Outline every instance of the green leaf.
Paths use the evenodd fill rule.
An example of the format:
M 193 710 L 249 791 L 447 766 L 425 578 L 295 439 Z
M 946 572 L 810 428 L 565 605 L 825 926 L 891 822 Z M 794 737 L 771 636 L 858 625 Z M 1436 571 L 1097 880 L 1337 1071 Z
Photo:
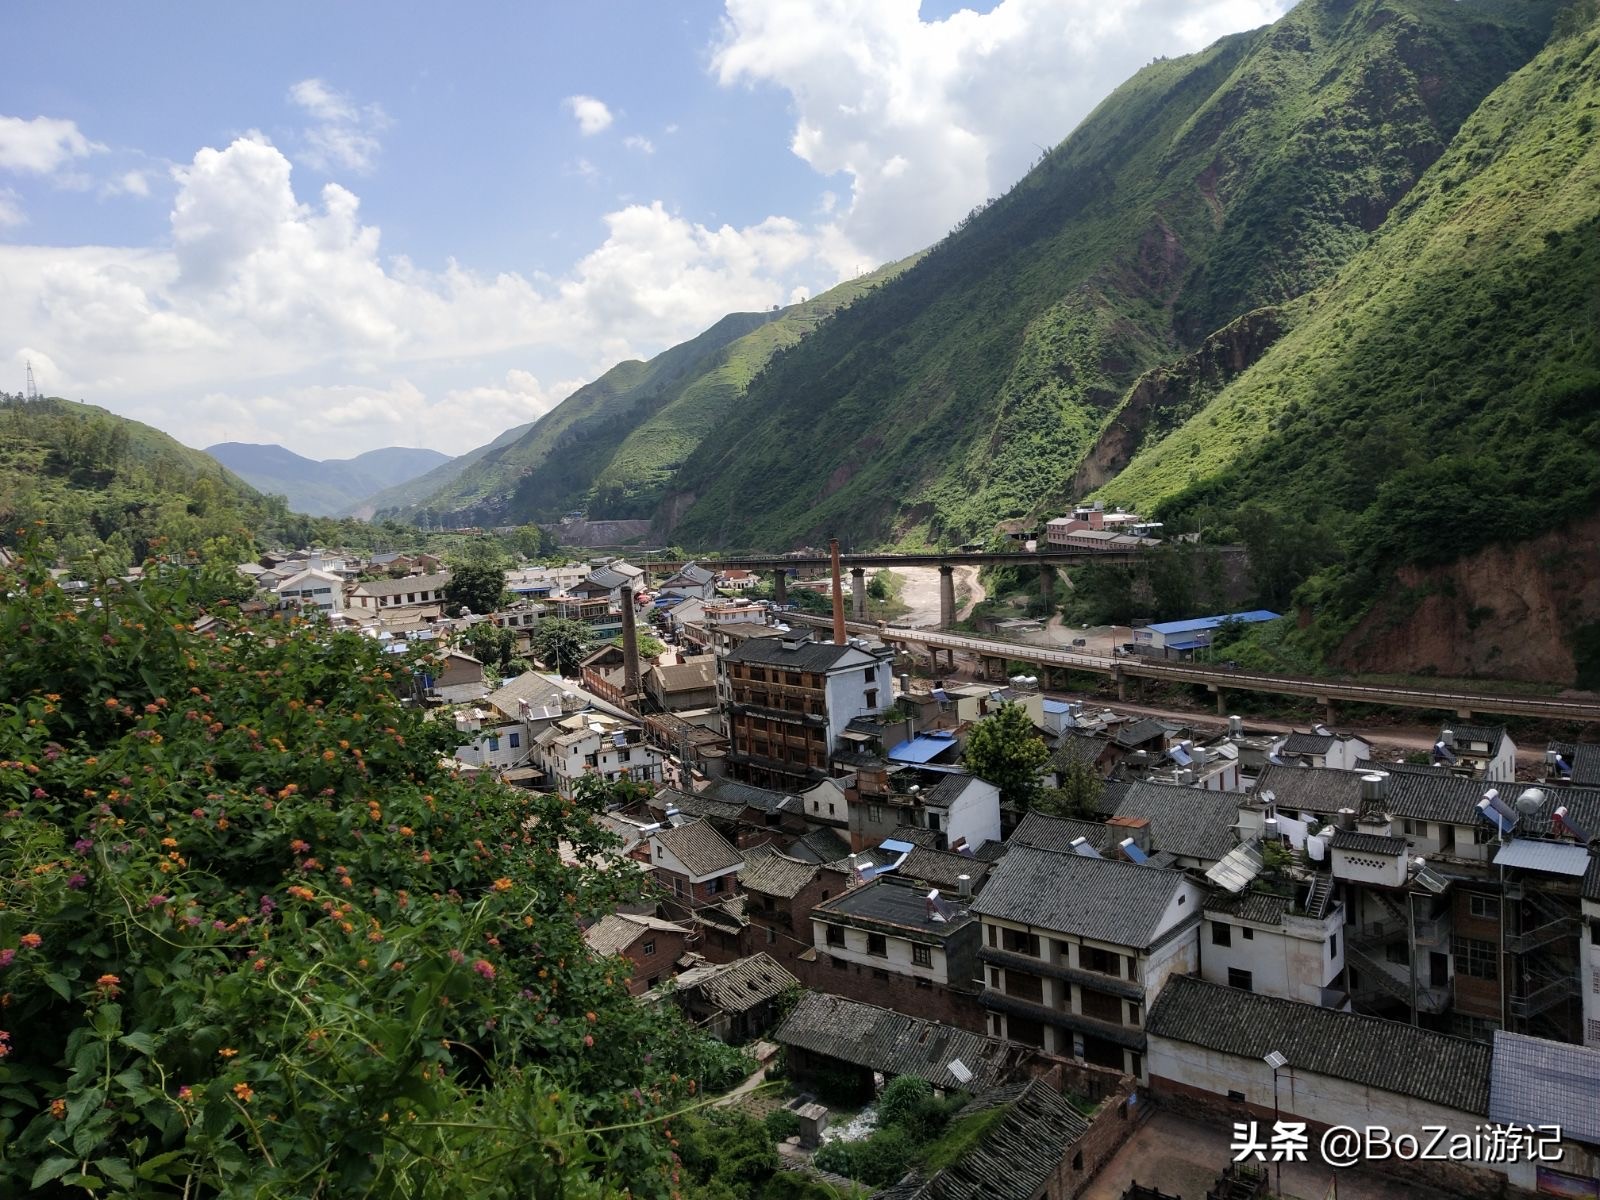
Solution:
M 171 1173 L 165 1169 L 170 1164 L 182 1159 L 187 1151 L 181 1150 L 173 1150 L 155 1156 L 140 1163 L 134 1170 L 139 1179 L 152 1180 L 166 1177 Z
M 137 1051 L 148 1056 L 153 1056 L 156 1052 L 156 1042 L 152 1035 L 143 1031 L 135 1031 L 122 1036 L 117 1040 L 120 1044 Z
M 70 1002 L 72 998 L 71 988 L 67 980 L 58 973 L 46 974 L 45 981 L 50 988 L 58 994 L 61 998 Z
M 119 1159 L 101 1158 L 95 1160 L 95 1166 L 116 1184 L 121 1187 L 131 1187 L 135 1181 L 134 1173 L 125 1162 Z
M 72 1158 L 56 1156 L 47 1159 L 39 1166 L 32 1179 L 30 1187 L 35 1190 L 39 1189 L 42 1185 L 57 1179 L 76 1166 L 77 1160 Z

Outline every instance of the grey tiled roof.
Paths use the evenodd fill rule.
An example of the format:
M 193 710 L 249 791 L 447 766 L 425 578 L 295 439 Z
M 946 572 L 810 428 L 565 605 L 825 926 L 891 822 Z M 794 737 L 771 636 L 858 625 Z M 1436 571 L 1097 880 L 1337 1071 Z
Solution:
M 598 567 L 588 574 L 585 581 L 609 590 L 618 588 L 630 583 L 629 577 L 607 567 Z
M 1458 754 L 1463 748 L 1463 744 L 1481 742 L 1487 744 L 1489 755 L 1494 755 L 1498 750 L 1502 741 L 1507 735 L 1507 731 L 1504 727 L 1471 725 L 1459 723 L 1452 723 L 1443 727 L 1451 730 L 1455 738 Z
M 519 715 L 518 701 L 527 700 L 531 708 L 559 707 L 564 688 L 559 684 L 551 681 L 532 671 L 526 671 L 487 696 L 485 702 L 513 719 Z
M 1333 735 L 1319 735 L 1295 731 L 1290 733 L 1283 742 L 1280 752 L 1293 755 L 1310 755 L 1325 754 L 1335 741 Z
M 757 858 L 752 857 L 740 875 L 740 883 L 744 890 L 787 899 L 791 899 L 816 878 L 818 866 L 774 851 Z
M 1152 848 L 1188 857 L 1218 861 L 1238 843 L 1233 828 L 1238 822 L 1238 806 L 1249 799 L 1244 793 L 1220 792 L 1140 781 L 1134 784 L 1115 812 L 1118 817 L 1142 817 L 1150 821 Z
M 1237 896 L 1224 892 L 1213 893 L 1205 899 L 1203 906 L 1205 912 L 1227 914 L 1243 920 L 1266 925 L 1281 925 L 1284 914 L 1290 906 L 1289 898 L 1261 892 L 1249 891 Z
M 728 963 L 696 969 L 679 976 L 678 987 L 680 991 L 698 990 L 702 997 L 717 1007 L 729 1012 L 745 1012 L 759 1004 L 773 999 L 789 989 L 799 987 L 799 979 L 763 951 Z
M 1125 748 L 1136 748 L 1151 740 L 1165 735 L 1169 730 L 1168 724 L 1156 718 L 1145 717 L 1126 724 L 1117 730 L 1112 739 L 1116 744 Z
M 649 807 L 655 812 L 664 815 L 668 806 L 673 806 L 686 816 L 732 821 L 739 817 L 744 811 L 744 805 L 733 801 L 722 800 L 706 792 L 687 793 L 670 788 L 662 788 L 649 799 Z
M 1425 1101 L 1478 1116 L 1488 1113 L 1491 1051 L 1489 1046 L 1396 1022 L 1248 992 L 1188 976 L 1171 977 L 1148 1014 L 1146 1029 L 1149 1036 L 1177 1041 L 1244 1058 L 1254 1064 L 1276 1049 L 1287 1057 L 1290 1069 L 1327 1076 Z
M 361 582 L 356 589 L 369 596 L 380 597 L 427 591 L 438 591 L 445 587 L 452 579 L 452 575 L 448 572 L 443 573 Z
M 650 835 L 687 867 L 690 873 L 697 876 L 710 875 L 735 869 L 742 865 L 742 858 L 738 851 L 717 833 L 711 824 L 703 820 L 697 820 L 672 828 L 664 829 Z
M 1561 1128 L 1563 1138 L 1600 1146 L 1600 1050 L 1497 1030 L 1494 1035 L 1488 1116 L 1496 1123 L 1519 1126 L 1555 1125 Z
M 947 774 L 933 787 L 924 791 L 921 798 L 924 803 L 940 807 L 949 807 L 955 803 L 975 780 L 973 776 L 965 774 Z
M 834 995 L 806 990 L 772 1038 L 776 1042 L 892 1075 L 913 1075 L 946 1090 L 979 1092 L 1002 1082 L 1008 1082 L 1027 1052 L 1024 1046 Z M 973 1075 L 966 1083 L 949 1073 L 949 1063 L 958 1058 Z
M 791 857 L 804 861 L 820 864 L 834 862 L 849 855 L 849 842 L 831 827 L 822 827 L 806 834 L 789 845 L 785 850 Z
M 1279 807 L 1286 810 L 1333 814 L 1344 808 L 1358 810 L 1361 804 L 1361 773 L 1342 769 L 1309 769 L 1301 767 L 1269 765 L 1262 770 L 1252 794 L 1258 801 L 1264 792 L 1270 791 L 1275 794 Z
M 1006 1110 L 967 1151 L 929 1180 L 917 1175 L 877 1195 L 882 1200 L 1034 1200 L 1075 1144 L 1088 1132 L 1089 1124 L 1064 1096 L 1039 1079 L 988 1092 L 962 1110 L 961 1117 L 1002 1107 Z
M 963 874 L 969 875 L 971 887 L 975 890 L 979 889 L 991 868 L 989 864 L 975 857 L 919 846 L 908 855 L 898 872 L 902 877 L 924 883 L 953 895 L 959 886 L 959 877 Z
M 607 956 L 620 954 L 640 938 L 651 932 L 669 932 L 686 935 L 690 932 L 686 927 L 657 918 L 622 914 L 607 914 L 584 932 L 585 941 L 596 953 Z
M 791 793 L 765 788 L 726 779 L 719 779 L 711 782 L 706 790 L 707 794 L 720 801 L 736 803 L 768 813 L 783 811 L 800 812 L 801 803 L 799 797 Z
M 1078 838 L 1087 838 L 1090 844 L 1103 853 L 1108 852 L 1129 834 L 1125 831 L 1117 830 L 1101 822 L 1055 817 L 1036 811 L 1030 811 L 1008 839 L 1010 845 L 1020 845 L 1071 853 L 1071 843 Z
M 865 652 L 851 646 L 840 646 L 829 642 L 805 641 L 790 649 L 782 637 L 759 637 L 745 640 L 729 652 L 725 661 L 778 666 L 797 671 L 825 671 L 832 668 L 841 660 L 850 656 L 868 657 Z
M 812 910 L 814 918 L 827 920 L 829 916 L 848 918 L 860 923 L 888 925 L 916 931 L 942 939 L 968 924 L 973 919 L 970 915 L 936 919 L 923 888 L 888 876 L 846 891 L 818 905 Z
M 991 872 L 983 890 L 970 907 L 977 914 L 1138 949 L 1153 945 L 1162 919 L 1185 884 L 1185 877 L 1179 872 L 1014 845 Z
M 1340 829 L 1334 832 L 1332 843 L 1333 849 L 1359 853 L 1367 853 L 1387 855 L 1403 855 L 1406 851 L 1406 843 L 1404 838 Z

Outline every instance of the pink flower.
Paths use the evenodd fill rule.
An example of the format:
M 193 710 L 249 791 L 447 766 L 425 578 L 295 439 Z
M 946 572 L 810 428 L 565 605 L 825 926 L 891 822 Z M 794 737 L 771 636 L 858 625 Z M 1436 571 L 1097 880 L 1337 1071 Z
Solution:
M 583 1042 L 586 1047 L 591 1048 L 593 1047 L 595 1039 L 592 1035 L 585 1035 Z
M 482 959 L 478 959 L 473 964 L 473 970 L 483 978 L 488 981 L 492 981 L 495 977 L 496 972 L 494 966 L 486 960 Z
M 450 958 L 453 962 L 458 964 L 464 961 L 465 957 L 464 953 L 460 949 L 452 948 L 448 953 Z
M 8 967 L 15 958 L 16 952 L 14 949 L 9 948 L 0 950 L 0 968 Z
M 73 847 L 74 852 L 80 855 L 87 854 L 93 847 L 94 843 L 91 839 L 81 838 L 74 842 Z
M 72 890 L 81 890 L 86 884 L 87 878 L 82 872 L 73 874 L 68 880 L 67 883 L 68 888 Z
M 169 902 L 169 897 L 161 894 L 156 894 L 151 897 L 148 902 L 148 907 L 153 908 L 159 907 Z
M 34 787 L 31 794 L 34 799 L 44 799 L 47 794 L 43 788 L 39 787 Z

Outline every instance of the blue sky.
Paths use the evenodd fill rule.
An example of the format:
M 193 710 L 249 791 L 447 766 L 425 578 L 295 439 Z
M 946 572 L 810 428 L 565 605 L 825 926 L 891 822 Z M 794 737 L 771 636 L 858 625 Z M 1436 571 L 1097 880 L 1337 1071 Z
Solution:
M 0 388 L 18 391 L 29 360 L 46 388 L 148 421 L 197 446 L 223 439 L 277 441 L 318 458 L 400 443 L 462 452 L 543 411 L 621 358 L 653 355 L 731 311 L 788 302 L 934 241 L 974 204 L 1003 190 L 1121 80 L 1157 53 L 1181 53 L 1277 16 L 1282 0 L 1010 0 L 968 7 L 899 0 L 734 0 L 667 4 L 633 1 L 585 5 L 367 3 L 240 5 L 49 4 L 8 9 L 9 59 L 0 79 Z

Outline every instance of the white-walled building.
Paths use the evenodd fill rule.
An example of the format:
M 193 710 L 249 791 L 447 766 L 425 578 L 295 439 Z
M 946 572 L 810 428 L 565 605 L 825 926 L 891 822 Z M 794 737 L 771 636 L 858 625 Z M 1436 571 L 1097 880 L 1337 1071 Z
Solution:
M 286 609 L 315 608 L 327 614 L 342 614 L 345 610 L 343 580 L 338 574 L 322 569 L 309 567 L 281 580 L 275 591 L 279 606 Z
M 917 820 L 920 825 L 939 834 L 939 848 L 962 848 L 974 852 L 987 843 L 1001 841 L 1000 790 L 993 784 L 973 776 L 948 774 L 936 785 L 920 792 L 917 798 Z
M 978 956 L 986 975 L 980 1002 L 988 1012 L 989 1033 L 1144 1078 L 1144 1012 L 1170 978 L 1199 969 L 1197 933 L 1204 892 L 1182 872 L 1018 845 L 1011 848 L 990 873 L 971 910 L 983 924 L 983 944 Z
M 1262 892 L 1248 892 L 1236 896 L 1221 891 L 1207 898 L 1203 907 L 1205 921 L 1200 934 L 1201 978 L 1238 989 L 1338 1009 L 1348 1009 L 1350 999 L 1341 984 L 1345 961 L 1343 936 L 1344 910 L 1340 903 L 1329 904 L 1320 918 L 1294 912 L 1290 898 Z
M 609 783 L 625 778 L 638 783 L 661 783 L 667 754 L 644 740 L 643 731 L 636 725 L 597 713 L 583 713 L 556 722 L 537 736 L 540 764 L 551 787 L 565 798 L 572 798 L 576 784 L 584 775 L 593 772 Z
M 1489 727 L 1457 723 L 1442 729 L 1433 752 L 1435 762 L 1478 779 L 1492 781 L 1513 781 L 1516 777 L 1516 746 L 1504 727 Z
M 455 725 L 460 734 L 472 738 L 457 749 L 455 757 L 465 764 L 498 771 L 518 769 L 537 763 L 535 737 L 563 716 L 565 693 L 561 685 L 532 672 L 527 672 L 510 681 L 475 705 L 458 711 Z

